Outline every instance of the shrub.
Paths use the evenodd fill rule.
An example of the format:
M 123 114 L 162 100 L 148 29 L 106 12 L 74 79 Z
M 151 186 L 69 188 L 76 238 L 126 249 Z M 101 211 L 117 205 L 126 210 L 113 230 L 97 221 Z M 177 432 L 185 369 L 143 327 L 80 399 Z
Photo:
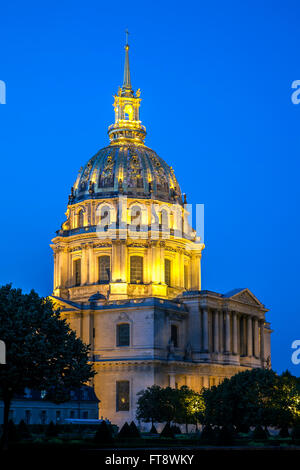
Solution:
M 234 443 L 235 431 L 233 427 L 231 426 L 224 426 L 219 429 L 219 430 L 217 438 L 217 444 L 220 445 L 225 445 L 223 446 L 231 445 Z
M 8 441 L 17 441 L 20 439 L 20 435 L 17 428 L 15 424 L 12 420 L 9 420 L 8 425 Z
M 202 430 L 200 439 L 202 440 L 200 441 L 208 442 L 210 443 L 215 442 L 217 436 L 215 431 L 210 424 L 206 424 Z
M 252 434 L 253 439 L 256 440 L 263 440 L 268 439 L 268 433 L 261 425 L 257 425 L 254 430 Z
M 283 428 L 282 426 L 279 433 L 279 437 L 284 438 L 286 438 L 290 437 L 289 431 L 287 426 L 283 426 Z
M 157 430 L 154 424 L 153 424 L 150 431 L 151 434 L 158 434 Z
M 121 438 L 131 438 L 131 431 L 130 427 L 127 422 L 125 422 L 118 434 L 118 437 Z
M 181 434 L 181 430 L 179 426 L 177 425 L 172 425 L 171 428 L 173 432 L 173 434 Z
M 98 427 L 97 425 L 97 430 L 94 437 L 94 441 L 97 443 L 102 444 L 111 444 L 113 441 L 111 430 L 110 428 L 105 421 L 102 421 Z
M 166 423 L 166 424 L 163 429 L 160 435 L 162 437 L 169 438 L 173 438 L 175 437 L 172 429 L 170 425 L 170 423 Z
M 300 424 L 298 424 L 293 427 L 292 432 L 291 434 L 293 439 L 295 440 L 299 440 L 300 438 Z
M 55 437 L 58 435 L 58 431 L 57 426 L 51 420 L 46 429 L 46 436 L 50 438 Z
M 140 438 L 140 433 L 134 421 L 132 421 L 129 427 L 131 432 L 131 437 L 134 438 Z
M 18 431 L 21 438 L 29 438 L 31 435 L 28 427 L 24 420 L 22 419 L 19 424 L 18 427 Z

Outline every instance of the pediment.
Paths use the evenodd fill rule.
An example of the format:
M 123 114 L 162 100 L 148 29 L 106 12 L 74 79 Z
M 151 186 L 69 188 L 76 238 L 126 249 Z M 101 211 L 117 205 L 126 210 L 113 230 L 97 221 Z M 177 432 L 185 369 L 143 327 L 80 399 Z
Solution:
M 258 307 L 264 307 L 263 305 L 255 296 L 249 289 L 244 289 L 228 297 L 233 300 L 246 304 Z
M 55 309 L 61 309 L 59 310 L 69 309 L 71 308 L 75 310 L 79 310 L 80 308 L 73 302 L 68 301 L 63 299 L 59 297 L 53 296 L 48 296 L 48 297 L 52 302 L 54 306 Z

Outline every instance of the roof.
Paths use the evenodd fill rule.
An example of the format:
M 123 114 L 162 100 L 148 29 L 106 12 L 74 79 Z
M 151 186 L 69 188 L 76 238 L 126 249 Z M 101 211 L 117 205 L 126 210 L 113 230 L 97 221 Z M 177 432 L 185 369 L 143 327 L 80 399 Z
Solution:
M 82 386 L 81 388 L 75 389 L 71 391 L 69 401 L 73 402 L 71 401 L 100 402 L 96 395 L 94 391 L 93 387 L 87 386 Z M 17 394 L 14 397 L 14 399 L 33 401 L 48 401 L 47 396 L 44 391 L 39 390 L 35 390 L 26 388 L 23 393 Z
M 106 146 L 95 155 L 80 169 L 69 200 L 69 204 L 74 204 L 87 199 L 96 198 L 110 198 L 122 194 L 129 197 L 148 198 L 152 198 L 173 203 L 177 202 L 182 203 L 182 197 L 179 185 L 172 168 L 151 149 L 145 146 L 130 144 L 125 145 L 117 144 Z

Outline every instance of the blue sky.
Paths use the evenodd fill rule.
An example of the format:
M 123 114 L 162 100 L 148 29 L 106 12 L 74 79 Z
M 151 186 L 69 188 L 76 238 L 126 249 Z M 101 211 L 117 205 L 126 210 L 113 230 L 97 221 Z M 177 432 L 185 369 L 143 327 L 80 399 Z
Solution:
M 98 150 L 108 143 L 107 126 L 113 122 L 112 95 L 122 83 L 124 30 L 130 30 L 130 57 L 133 87 L 142 89 L 141 117 L 148 130 L 147 144 L 173 167 L 183 191 L 187 193 L 189 203 L 205 203 L 205 249 L 202 268 L 203 288 L 223 293 L 237 287 L 248 287 L 270 310 L 268 317 L 273 326 L 272 349 L 273 366 L 278 372 L 288 368 L 298 376 L 300 367 L 291 364 L 291 342 L 300 338 L 300 322 L 298 301 L 300 260 L 299 251 L 299 148 L 300 106 L 291 103 L 292 82 L 300 78 L 299 45 L 300 40 L 299 19 L 300 8 L 296 1 L 244 1 L 130 2 L 72 1 L 32 2 L 2 2 L 0 21 L 0 77 L 7 85 L 7 104 L 0 107 L 1 204 L 2 212 L 0 284 L 12 282 L 26 291 L 33 287 L 43 296 L 52 292 L 52 253 L 48 244 L 64 219 L 68 195 L 79 168 Z

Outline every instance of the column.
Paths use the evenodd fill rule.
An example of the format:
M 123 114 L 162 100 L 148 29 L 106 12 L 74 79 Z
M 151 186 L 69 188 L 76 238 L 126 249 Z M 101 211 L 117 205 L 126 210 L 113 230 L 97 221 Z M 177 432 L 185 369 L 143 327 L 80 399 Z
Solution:
M 117 242 L 113 240 L 112 245 L 112 251 L 111 268 L 112 272 L 111 273 L 111 282 L 115 282 L 119 277 L 119 268 L 118 270 L 119 265 L 118 246 Z
M 260 356 L 262 363 L 262 365 L 264 365 L 265 357 L 265 352 L 264 335 L 264 322 L 263 320 L 259 322 L 260 330 Z
M 190 265 L 191 266 L 192 276 L 192 282 L 191 289 L 194 290 L 200 290 L 201 288 L 200 278 L 199 274 L 200 268 L 200 262 L 199 255 L 193 254 L 192 257 Z
M 214 352 L 218 353 L 219 351 L 219 312 L 216 310 L 214 313 L 214 336 L 213 334 L 214 340 L 213 338 L 214 344 Z
M 232 333 L 233 337 L 233 354 L 237 354 L 238 352 L 238 338 L 237 321 L 237 316 L 236 312 L 233 312 L 232 317 L 233 325 L 233 329 Z
M 120 278 L 122 281 L 123 282 L 127 282 L 127 257 L 126 242 L 127 241 L 123 240 L 121 241 L 120 242 Z M 145 255 L 144 263 L 148 263 L 148 261 Z
M 165 242 L 160 242 L 159 245 L 159 253 L 160 271 L 159 273 L 160 277 L 160 283 L 164 283 L 165 281 L 165 265 L 164 267 L 165 259 Z
M 92 244 L 89 244 L 87 248 L 87 283 L 91 284 L 92 283 L 96 282 L 96 274 L 94 270 L 93 255 L 93 248 Z
M 185 378 L 186 386 L 190 388 L 191 388 L 191 376 L 189 375 L 188 374 Z
M 179 287 L 184 288 L 184 253 L 182 249 L 180 249 L 179 252 L 179 264 L 178 268 L 179 272 Z
M 176 382 L 176 378 L 175 373 L 169 373 L 169 385 L 171 388 L 175 388 Z
M 219 330 L 220 348 L 220 352 L 223 352 L 224 350 L 224 338 L 223 321 L 223 313 L 222 309 L 219 313 Z
M 252 316 L 248 316 L 247 319 L 247 355 L 248 357 L 252 357 L 253 353 L 253 344 L 252 325 Z
M 229 353 L 230 351 L 230 315 L 229 311 L 226 311 L 225 314 L 225 353 Z
M 259 356 L 259 335 L 258 320 L 256 317 L 254 320 L 254 355 L 257 359 Z
M 209 333 L 208 332 L 208 309 L 206 308 L 203 309 L 202 322 L 202 340 L 203 350 L 204 352 L 208 352 Z
M 56 289 L 57 285 L 57 254 L 55 250 L 53 252 L 54 268 L 53 285 L 53 290 Z
M 87 249 L 87 245 L 82 244 L 82 248 L 81 265 L 81 285 L 87 284 L 88 280 L 88 262 Z

